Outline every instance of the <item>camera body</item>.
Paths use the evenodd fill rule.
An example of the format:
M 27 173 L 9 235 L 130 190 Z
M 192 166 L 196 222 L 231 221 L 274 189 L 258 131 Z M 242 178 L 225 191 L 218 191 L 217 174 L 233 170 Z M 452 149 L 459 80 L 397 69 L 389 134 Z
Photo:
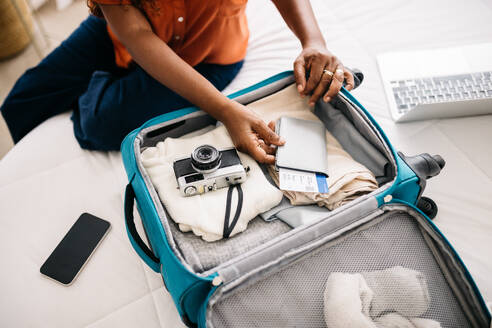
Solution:
M 243 167 L 238 154 L 235 148 L 224 149 L 220 151 L 209 145 L 203 145 L 196 148 L 190 157 L 179 159 L 173 162 L 173 167 L 174 171 L 180 191 L 183 196 L 191 196 L 201 194 L 244 182 L 247 177 L 247 170 Z

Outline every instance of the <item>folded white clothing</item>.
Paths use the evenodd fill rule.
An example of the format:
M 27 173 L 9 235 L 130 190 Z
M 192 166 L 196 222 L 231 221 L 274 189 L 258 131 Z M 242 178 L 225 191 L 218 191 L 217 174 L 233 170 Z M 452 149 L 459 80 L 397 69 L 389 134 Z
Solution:
M 374 319 L 377 328 L 442 328 L 439 322 L 430 319 L 420 318 L 407 318 L 395 312 L 390 312 Z
M 332 210 L 364 194 L 369 193 L 377 189 L 378 185 L 374 174 L 362 164 L 354 160 L 342 147 L 336 138 L 326 129 L 326 134 L 328 169 L 328 193 L 318 193 L 287 191 L 283 191 L 284 195 L 288 198 L 292 205 L 300 205 L 317 204 Z M 286 116 L 306 120 L 319 121 L 319 118 L 310 110 L 306 99 L 299 97 L 295 85 L 288 87 L 272 96 L 259 100 L 248 105 L 248 108 L 252 110 L 265 121 L 276 120 L 282 116 Z M 273 166 L 269 166 L 268 170 L 276 184 L 279 185 L 279 180 L 278 173 Z
M 395 312 L 390 312 L 374 319 L 374 323 L 376 324 L 377 328 L 416 328 L 414 324 L 408 319 Z
M 173 162 L 177 159 L 189 156 L 196 147 L 205 144 L 210 144 L 220 150 L 234 146 L 225 126 L 219 126 L 210 131 L 203 134 L 184 138 L 166 138 L 163 142 L 159 142 L 155 147 L 150 147 L 144 150 L 141 155 L 142 163 L 158 193 L 161 200 L 173 220 L 177 223 L 182 231 L 191 231 L 206 241 L 215 241 L 223 238 L 223 232 L 228 188 L 223 188 L 215 191 L 189 197 L 184 197 L 180 194 L 173 168 Z M 282 192 L 269 183 L 256 161 L 246 154 L 238 152 L 242 165 L 251 167 L 247 179 L 241 185 L 243 192 L 243 203 L 241 212 L 236 225 L 230 234 L 232 236 L 246 229 L 249 221 L 278 204 L 282 198 Z M 232 195 L 231 210 L 234 211 L 238 196 L 236 190 Z
M 416 328 L 441 328 L 441 324 L 438 322 L 430 319 L 422 318 L 411 318 L 409 319 L 415 327 Z
M 363 272 L 362 274 L 368 285 L 374 292 L 374 297 L 371 304 L 370 314 L 373 318 L 384 312 L 396 312 L 406 317 L 418 317 L 422 315 L 427 311 L 430 301 L 426 280 L 423 274 L 417 271 L 398 266 L 383 270 L 368 272 Z
M 373 297 L 373 293 L 366 283 L 361 274 L 348 274 L 335 272 L 331 274 L 326 282 L 324 294 L 324 315 L 327 326 L 331 328 L 340 328 L 344 327 L 357 328 L 375 328 L 377 327 L 370 317 L 369 312 L 371 301 Z
M 357 327 L 378 328 L 441 328 L 439 322 L 430 319 L 418 318 L 427 311 L 429 304 L 429 297 L 425 277 L 417 271 L 397 266 L 386 270 L 358 273 L 344 273 L 336 272 L 330 274 L 325 286 L 324 297 L 324 315 L 327 326 L 331 328 Z

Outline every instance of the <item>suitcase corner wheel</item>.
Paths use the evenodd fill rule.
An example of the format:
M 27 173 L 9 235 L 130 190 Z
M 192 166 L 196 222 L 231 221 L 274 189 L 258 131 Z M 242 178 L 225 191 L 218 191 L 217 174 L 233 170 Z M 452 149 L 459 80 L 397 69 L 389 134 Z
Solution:
M 432 220 L 436 217 L 438 211 L 438 207 L 436 203 L 431 199 L 423 196 L 418 200 L 417 207 Z
M 439 155 L 430 155 L 426 153 L 413 156 L 406 156 L 401 152 L 397 153 L 415 173 L 419 177 L 421 186 L 421 193 L 425 187 L 426 180 L 438 175 L 445 165 L 445 160 Z M 437 204 L 430 198 L 419 195 L 417 203 L 417 207 L 432 220 L 436 217 L 438 210 Z

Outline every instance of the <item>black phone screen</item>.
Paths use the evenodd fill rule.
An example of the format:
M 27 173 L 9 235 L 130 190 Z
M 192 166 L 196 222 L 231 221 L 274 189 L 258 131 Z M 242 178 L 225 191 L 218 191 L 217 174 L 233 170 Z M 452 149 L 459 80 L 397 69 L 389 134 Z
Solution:
M 87 213 L 83 213 L 74 224 L 47 259 L 40 269 L 41 273 L 63 284 L 67 285 L 71 283 L 106 234 L 110 226 L 109 222 Z

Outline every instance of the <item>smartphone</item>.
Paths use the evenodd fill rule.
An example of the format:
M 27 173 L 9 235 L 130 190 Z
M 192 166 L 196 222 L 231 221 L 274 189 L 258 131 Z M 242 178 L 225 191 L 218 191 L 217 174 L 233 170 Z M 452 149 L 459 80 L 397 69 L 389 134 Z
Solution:
M 41 274 L 53 279 L 67 286 L 71 284 L 95 250 L 109 231 L 110 227 L 109 222 L 87 213 L 83 213 L 69 230 L 44 263 L 40 269 Z

